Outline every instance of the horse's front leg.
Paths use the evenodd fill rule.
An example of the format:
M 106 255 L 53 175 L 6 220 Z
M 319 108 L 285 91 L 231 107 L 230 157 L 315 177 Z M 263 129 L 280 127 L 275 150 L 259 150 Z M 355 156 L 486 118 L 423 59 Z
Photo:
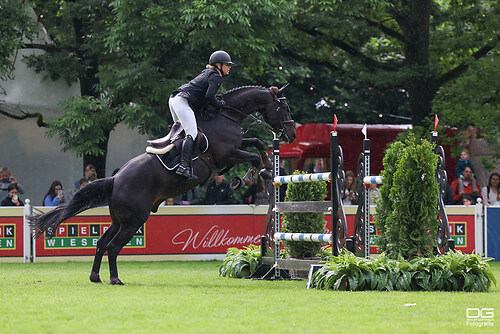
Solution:
M 231 157 L 228 162 L 228 165 L 233 165 L 246 162 L 251 162 L 252 164 L 251 168 L 247 172 L 243 178 L 244 179 L 237 178 L 233 179 L 230 186 L 234 189 L 240 188 L 244 185 L 250 185 L 256 172 L 259 167 L 261 162 L 261 158 L 257 154 L 240 150 L 241 149 L 236 149 L 231 152 Z
M 266 169 L 272 169 L 272 163 L 267 154 L 264 144 L 260 139 L 256 138 L 243 138 L 242 140 L 242 144 L 240 145 L 240 149 L 244 150 L 249 147 L 255 147 L 259 152 L 261 160 L 263 164 Z

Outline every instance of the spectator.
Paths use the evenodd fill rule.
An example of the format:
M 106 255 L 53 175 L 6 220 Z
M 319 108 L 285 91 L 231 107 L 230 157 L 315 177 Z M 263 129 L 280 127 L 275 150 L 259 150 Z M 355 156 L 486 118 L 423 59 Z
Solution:
M 460 204 L 467 206 L 467 207 L 471 205 L 475 205 L 476 203 L 474 197 L 470 194 L 465 193 L 461 195 L 461 197 L 462 203 Z
M 497 196 L 496 201 L 491 204 L 491 205 L 500 206 L 500 191 Z
M 10 184 L 14 184 L 18 186 L 17 187 L 19 194 L 24 194 L 24 190 L 22 186 L 18 183 L 16 178 L 15 177 L 11 175 L 11 171 L 6 167 L 4 167 L 0 169 L 0 188 L 1 192 L 0 194 L 0 198 L 7 196 L 8 190 L 7 190 Z
M 351 171 L 347 171 L 346 173 L 345 180 L 345 187 L 342 199 L 344 205 L 357 205 L 356 190 L 355 174 Z
M 325 168 L 324 159 L 322 158 L 317 158 L 314 163 L 314 164 L 311 163 L 308 167 L 308 169 L 307 169 L 309 173 L 321 173 L 325 172 Z
M 451 187 L 454 194 L 454 199 L 456 204 L 461 204 L 461 195 L 465 193 L 473 195 L 474 199 L 481 196 L 479 193 L 480 188 L 478 183 L 473 176 L 473 172 L 471 166 L 465 166 L 463 170 L 463 178 L 458 177 L 452 182 Z M 458 180 L 462 180 L 464 188 L 463 191 L 460 188 L 460 181 Z
M 187 191 L 186 193 L 179 195 L 174 198 L 174 204 L 177 205 L 197 205 L 201 203 L 201 199 L 198 186 L 192 189 Z
M 450 185 L 451 184 L 446 183 L 446 187 L 445 192 L 443 199 L 445 205 L 455 205 L 454 194 Z
M 24 206 L 24 203 L 20 200 L 18 196 L 19 190 L 17 184 L 13 183 L 11 183 L 7 188 L 7 192 L 8 194 L 6 198 L 1 201 L 0 205 L 3 206 Z
M 257 181 L 253 182 L 247 189 L 242 196 L 243 203 L 248 204 L 264 205 L 268 205 L 270 198 L 268 193 L 266 189 L 266 185 L 263 177 L 259 175 Z
M 472 177 L 475 181 L 475 172 L 474 167 L 472 163 L 469 159 L 469 151 L 466 149 L 462 149 L 460 156 L 460 158 L 457 163 L 456 168 L 456 174 L 457 176 L 459 189 L 460 193 L 464 193 L 463 173 L 465 166 L 469 167 L 472 171 Z M 477 189 L 477 192 L 479 192 L 479 189 Z
M 368 192 L 369 190 L 369 204 L 372 205 L 376 205 L 376 203 L 380 198 L 380 194 L 379 185 L 375 184 L 370 184 L 369 187 Z
M 45 206 L 56 206 L 60 204 L 64 203 L 63 189 L 60 181 L 56 180 L 57 181 L 53 181 L 48 191 L 44 197 L 43 204 Z
M 208 185 L 207 190 L 205 196 L 204 203 L 209 205 L 226 204 L 233 204 L 234 200 L 233 195 L 233 191 L 230 187 L 228 183 L 224 181 L 224 175 L 215 175 L 214 180 Z
M 65 200 L 66 202 L 70 202 L 74 195 L 83 187 L 90 182 L 88 180 L 86 177 L 80 179 L 77 187 L 71 190 L 64 194 Z
M 495 201 L 496 203 L 499 192 L 500 174 L 495 172 L 490 175 L 488 183 L 488 186 L 482 188 L 481 193 L 483 199 L 486 206 L 491 206 Z
M 91 182 L 97 179 L 97 175 L 95 167 L 91 164 L 87 164 L 85 167 L 84 172 L 84 177 L 87 178 L 88 181 Z M 75 183 L 75 188 L 78 188 L 78 185 L 80 180 L 77 180 Z

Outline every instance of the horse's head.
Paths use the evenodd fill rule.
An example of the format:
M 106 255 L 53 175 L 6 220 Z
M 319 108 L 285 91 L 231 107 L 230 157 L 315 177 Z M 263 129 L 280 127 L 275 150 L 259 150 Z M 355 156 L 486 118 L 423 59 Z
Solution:
M 280 139 L 288 143 L 293 142 L 296 136 L 295 124 L 291 116 L 290 110 L 283 92 L 288 86 L 288 83 L 279 89 L 274 86 L 270 87 L 269 89 L 274 101 L 266 106 L 261 112 L 265 121 L 269 124 Z

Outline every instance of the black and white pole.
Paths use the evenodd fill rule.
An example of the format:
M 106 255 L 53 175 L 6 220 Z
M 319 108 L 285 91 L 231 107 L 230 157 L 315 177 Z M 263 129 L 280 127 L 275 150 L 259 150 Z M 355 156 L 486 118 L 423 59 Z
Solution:
M 337 228 L 339 224 L 339 197 L 338 176 L 338 138 L 336 128 L 336 116 L 334 129 L 330 134 L 330 160 L 331 180 L 330 184 L 331 188 L 331 224 L 333 240 L 332 245 L 332 252 L 333 256 L 338 256 L 340 252 L 338 241 L 339 235 L 339 229 Z
M 364 207 L 366 208 L 364 214 L 364 257 L 369 259 L 370 255 L 370 198 L 369 189 L 365 189 L 364 194 Z M 365 177 L 370 175 L 370 141 L 367 137 L 366 123 L 362 131 L 365 137 L 363 141 L 364 173 Z
M 280 159 L 279 157 L 280 153 L 280 149 L 279 140 L 275 134 L 273 142 L 273 179 L 279 177 Z M 281 232 L 280 219 L 280 214 L 278 210 L 274 210 L 274 232 Z M 274 239 L 274 263 L 277 264 L 277 262 L 280 257 L 280 240 Z M 280 194 L 279 187 L 275 186 L 274 191 L 274 201 L 275 205 L 280 202 Z M 277 267 L 275 270 L 275 278 L 280 278 L 280 271 Z

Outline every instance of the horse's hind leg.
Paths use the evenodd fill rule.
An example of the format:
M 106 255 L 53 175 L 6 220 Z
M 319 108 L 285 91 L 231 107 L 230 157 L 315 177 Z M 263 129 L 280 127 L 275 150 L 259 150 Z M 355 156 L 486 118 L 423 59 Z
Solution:
M 111 239 L 115 236 L 119 229 L 118 225 L 112 223 L 110 226 L 98 240 L 92 270 L 89 278 L 91 282 L 98 283 L 102 283 L 101 278 L 100 280 L 99 274 L 102 258 L 107 249 L 107 246 Z
M 136 232 L 138 227 L 133 225 L 131 226 L 122 226 L 111 241 L 107 246 L 108 256 L 109 261 L 110 279 L 110 284 L 115 285 L 124 285 L 118 277 L 117 262 L 117 257 L 120 252 L 125 245 L 130 241 Z

